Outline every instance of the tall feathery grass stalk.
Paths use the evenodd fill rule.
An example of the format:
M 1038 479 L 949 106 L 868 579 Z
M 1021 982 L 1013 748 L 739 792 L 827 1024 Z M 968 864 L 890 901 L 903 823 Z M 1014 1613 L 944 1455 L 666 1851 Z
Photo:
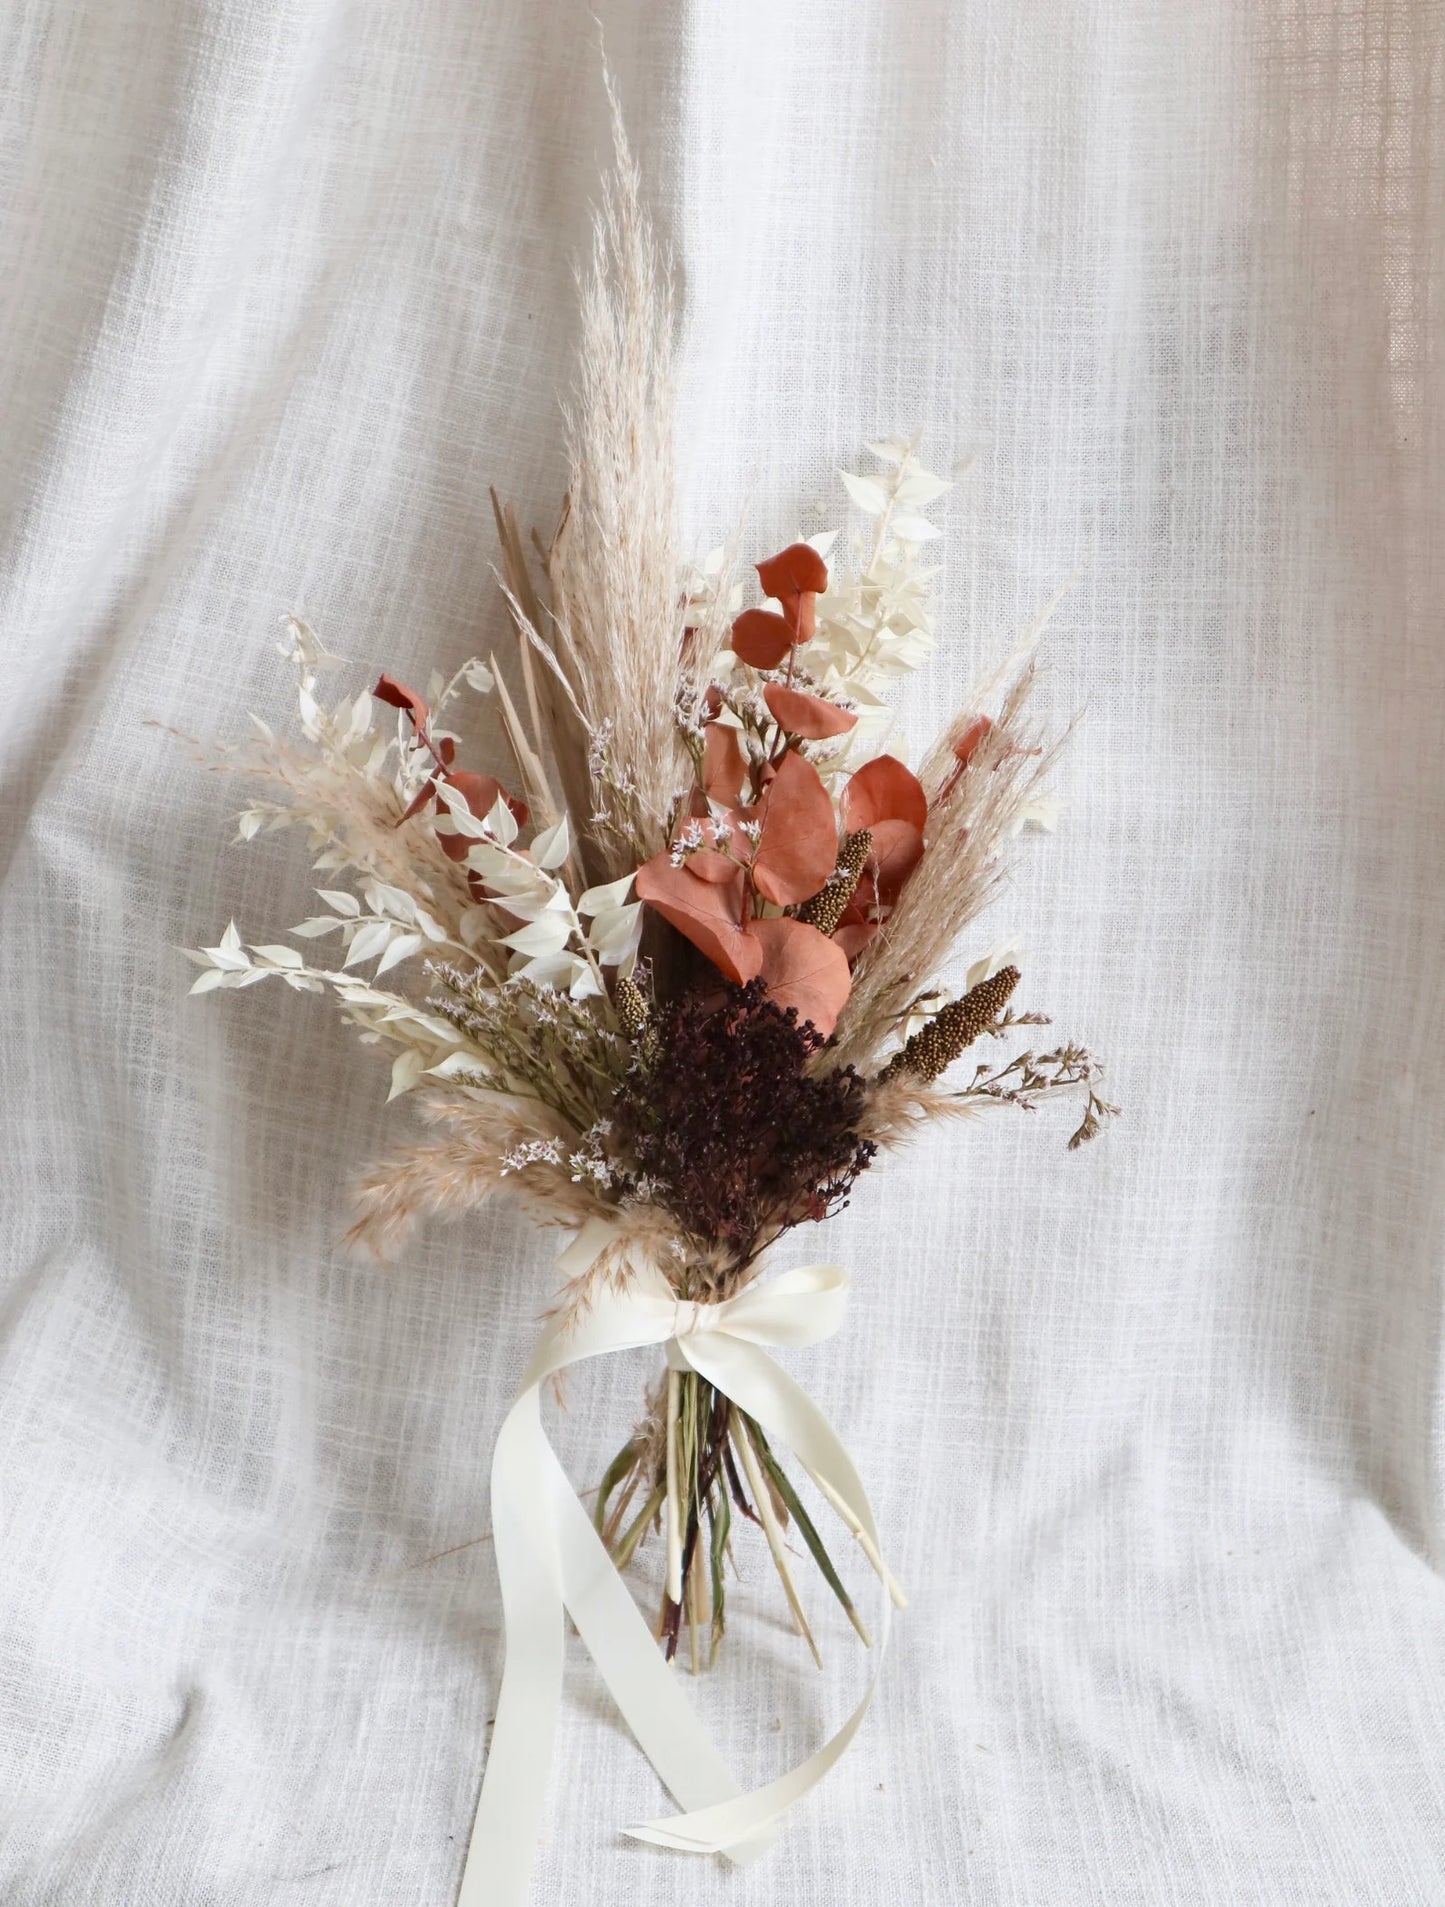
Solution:
M 516 634 L 527 709 L 526 718 L 502 689 L 504 722 L 524 786 L 544 814 L 561 807 L 544 764 L 557 766 L 562 797 L 575 820 L 588 822 L 575 839 L 587 880 L 600 883 L 630 873 L 665 838 L 679 792 L 691 775 L 686 722 L 707 687 L 712 661 L 727 637 L 727 620 L 719 606 L 698 618 L 681 593 L 674 524 L 673 363 L 674 316 L 670 265 L 642 208 L 639 176 L 611 85 L 615 171 L 604 181 L 589 270 L 582 279 L 579 364 L 574 394 L 564 410 L 570 485 L 562 522 L 545 556 L 546 601 L 538 593 L 515 517 L 492 495 L 503 555 L 502 578 Z

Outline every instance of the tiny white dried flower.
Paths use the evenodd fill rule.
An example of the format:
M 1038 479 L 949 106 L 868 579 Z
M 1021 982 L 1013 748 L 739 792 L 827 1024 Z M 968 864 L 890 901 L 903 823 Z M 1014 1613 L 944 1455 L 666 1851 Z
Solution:
M 613 729 L 612 718 L 605 718 L 591 734 L 588 751 L 588 771 L 594 780 L 601 779 L 605 772 Z
M 562 1153 L 560 1143 L 552 1139 L 535 1139 L 525 1141 L 502 1155 L 501 1177 L 538 1163 L 562 1164 Z

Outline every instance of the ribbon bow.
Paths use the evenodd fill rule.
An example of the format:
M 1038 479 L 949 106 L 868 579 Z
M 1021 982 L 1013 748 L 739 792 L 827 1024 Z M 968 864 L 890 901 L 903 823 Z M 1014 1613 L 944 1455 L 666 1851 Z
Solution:
M 578 1362 L 627 1349 L 663 1343 L 671 1364 L 692 1369 L 791 1449 L 856 1537 L 896 1603 L 903 1600 L 882 1562 L 872 1511 L 854 1465 L 827 1419 L 762 1347 L 807 1345 L 832 1335 L 841 1323 L 849 1281 L 832 1265 L 788 1270 L 711 1306 L 679 1301 L 655 1266 L 642 1266 L 624 1291 L 604 1290 L 581 1319 L 548 1325 L 541 1336 L 495 1447 L 491 1479 L 494 1535 L 508 1650 L 478 1810 L 457 1907 L 525 1907 L 561 1701 L 566 1611 L 571 1616 L 619 1708 L 659 1776 L 685 1812 L 624 1830 L 635 1839 L 686 1851 L 721 1852 L 740 1863 L 765 1851 L 786 1812 L 815 1786 L 845 1752 L 869 1708 L 888 1638 L 887 1597 L 869 1686 L 845 1723 L 821 1748 L 777 1780 L 745 1794 L 705 1733 L 547 1440 L 540 1414 L 540 1389 L 547 1378 Z M 611 1236 L 601 1222 L 585 1229 L 563 1257 L 568 1270 L 586 1266 Z

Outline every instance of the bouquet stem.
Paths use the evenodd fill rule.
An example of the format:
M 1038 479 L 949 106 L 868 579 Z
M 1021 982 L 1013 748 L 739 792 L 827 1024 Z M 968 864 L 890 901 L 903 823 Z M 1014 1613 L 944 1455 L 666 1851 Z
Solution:
M 761 1528 L 796 1626 L 819 1668 L 822 1662 L 797 1583 L 787 1533 L 791 1525 L 866 1647 L 872 1642 L 820 1534 L 760 1425 L 693 1370 L 671 1370 L 653 1400 L 650 1419 L 620 1450 L 603 1477 L 595 1512 L 595 1524 L 619 1570 L 626 1569 L 650 1531 L 660 1530 L 666 1543 L 666 1572 L 656 1631 L 670 1661 L 676 1657 L 686 1622 L 692 1669 L 715 1663 L 726 1628 L 726 1567 L 731 1559 L 733 1512 Z

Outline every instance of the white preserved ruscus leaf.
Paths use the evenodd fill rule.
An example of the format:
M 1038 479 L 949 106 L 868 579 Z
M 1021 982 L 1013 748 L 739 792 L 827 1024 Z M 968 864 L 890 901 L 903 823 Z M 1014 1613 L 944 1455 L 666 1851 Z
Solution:
M 517 822 L 502 796 L 498 795 L 487 815 L 485 826 L 487 832 L 504 846 L 511 846 L 515 841 L 519 831 Z
M 532 843 L 532 857 L 535 865 L 547 871 L 561 866 L 566 860 L 571 851 L 570 827 L 565 814 L 555 825 L 538 833 Z
M 565 946 L 570 935 L 570 922 L 562 915 L 545 912 L 539 918 L 510 934 L 500 937 L 500 944 L 530 957 L 560 952 Z
M 390 942 L 393 931 L 391 922 L 383 920 L 364 922 L 355 934 L 351 942 L 343 965 L 348 968 L 361 964 L 381 953 Z
M 388 1102 L 409 1091 L 418 1083 L 424 1068 L 424 1055 L 414 1048 L 408 1048 L 396 1057 L 392 1067 L 390 1089 L 387 1096 Z
M 839 475 L 850 497 L 858 508 L 870 515 L 879 515 L 888 506 L 889 496 L 884 487 L 875 479 L 840 470 Z
M 375 970 L 377 978 L 418 951 L 424 943 L 422 934 L 417 933 L 398 935 L 386 949 Z
M 608 909 L 622 905 L 630 890 L 635 876 L 630 873 L 620 879 L 588 889 L 581 895 L 577 903 L 577 911 L 581 914 L 592 916 Z
M 302 955 L 293 948 L 283 945 L 259 945 L 253 947 L 252 951 L 255 956 L 275 966 L 286 968 L 299 968 L 305 964 Z
M 891 526 L 895 535 L 901 540 L 909 543 L 918 544 L 934 540 L 941 534 L 937 527 L 920 516 L 907 514 L 898 514 L 893 517 Z

